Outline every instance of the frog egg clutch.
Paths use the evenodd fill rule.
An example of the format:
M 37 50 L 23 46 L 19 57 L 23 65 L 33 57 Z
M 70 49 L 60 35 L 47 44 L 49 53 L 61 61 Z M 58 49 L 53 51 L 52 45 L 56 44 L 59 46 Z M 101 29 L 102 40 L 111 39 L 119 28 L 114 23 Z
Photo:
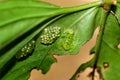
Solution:
M 19 59 L 23 58 L 27 56 L 31 53 L 32 53 L 33 49 L 34 51 L 35 44 L 35 40 L 33 40 L 29 41 L 26 45 L 22 46 L 24 47 L 22 48 L 17 52 L 16 57 L 18 59 Z
M 45 28 L 42 32 L 40 36 L 40 41 L 43 45 L 44 44 L 48 45 L 53 43 L 60 35 L 61 27 L 55 26 L 54 27 L 52 26 Z

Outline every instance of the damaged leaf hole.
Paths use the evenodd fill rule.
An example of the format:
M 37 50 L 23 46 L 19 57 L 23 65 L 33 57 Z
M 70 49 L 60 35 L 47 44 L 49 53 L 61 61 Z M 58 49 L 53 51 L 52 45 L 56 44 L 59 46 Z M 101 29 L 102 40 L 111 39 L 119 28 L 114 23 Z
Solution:
M 120 49 L 120 42 L 117 46 L 118 49 Z
M 76 78 L 79 78 L 80 77 L 80 73 L 79 72 L 76 76 Z
M 87 78 L 89 80 L 91 79 L 89 75 L 88 77 L 89 74 L 92 70 L 92 68 L 88 67 L 90 68 L 87 68 L 76 75 L 76 80 L 83 80 Z
M 88 75 L 90 76 L 88 77 L 91 77 L 91 80 L 104 80 L 103 76 L 101 72 L 101 68 L 99 67 L 98 67 Z
M 93 76 L 93 69 L 94 68 L 90 67 L 81 72 L 76 75 L 76 80 L 82 80 L 86 79 L 87 76 L 87 80 L 100 80 L 104 80 L 103 76 L 101 72 L 101 68 L 99 67 L 96 68 L 94 73 L 95 73 Z M 94 79 L 93 78 L 94 76 Z

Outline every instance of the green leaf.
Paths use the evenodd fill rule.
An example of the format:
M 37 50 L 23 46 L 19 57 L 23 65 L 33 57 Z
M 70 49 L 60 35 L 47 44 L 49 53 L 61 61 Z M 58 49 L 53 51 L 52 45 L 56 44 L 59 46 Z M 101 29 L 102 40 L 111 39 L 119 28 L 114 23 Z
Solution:
M 56 54 L 60 54 L 61 55 L 66 54 L 70 53 L 68 54 L 74 54 L 72 53 L 76 54 L 79 50 L 80 47 L 91 38 L 96 27 L 96 25 L 94 23 L 94 18 L 97 17 L 97 12 L 100 10 L 97 8 L 92 8 L 81 12 L 79 12 L 72 14 L 68 14 L 57 19 L 59 20 L 52 22 L 53 23 L 47 26 L 60 26 L 62 28 L 61 33 L 61 37 L 58 38 L 53 44 L 49 45 L 42 44 L 40 43 L 40 39 L 38 38 L 36 43 L 36 47 L 32 55 L 28 58 L 26 60 L 15 63 L 15 66 L 11 68 L 11 70 L 1 79 L 4 80 L 8 80 L 10 79 L 15 80 L 19 78 L 20 80 L 20 78 L 24 80 L 24 79 L 28 78 L 29 72 L 30 74 L 31 69 L 35 68 L 40 69 L 42 69 L 43 73 L 46 73 L 49 69 L 51 64 L 56 61 L 52 56 L 52 53 Z M 77 46 L 73 49 L 65 50 L 63 47 L 61 50 L 61 46 L 59 46 L 58 46 L 59 41 L 63 39 L 64 41 L 64 38 L 67 39 L 65 38 L 71 34 L 65 34 L 63 33 L 69 30 L 73 30 L 73 31 L 75 35 L 72 37 L 74 37 L 76 41 L 74 42 L 77 42 L 73 45 Z M 81 35 L 80 35 L 78 30 L 82 31 L 81 32 Z M 87 23 L 83 23 L 87 20 L 89 21 Z M 88 32 L 89 30 L 89 33 L 85 35 L 86 31 Z M 58 50 L 59 48 L 60 47 L 60 50 Z M 25 75 L 26 73 L 26 77 Z M 71 21 L 68 21 L 69 20 Z M 57 53 L 56 52 L 57 50 Z
M 50 47 L 42 46 L 41 46 L 39 42 L 40 41 L 36 42 L 36 47 L 34 52 L 33 55 L 26 59 L 26 60 L 15 63 L 15 66 L 1 79 L 4 80 L 17 80 L 15 79 L 22 80 L 26 80 L 30 77 L 28 76 L 30 73 L 31 69 L 36 68 L 38 69 L 40 66 L 41 70 L 43 67 L 44 69 L 43 73 L 45 73 L 49 70 L 49 66 L 54 62 L 56 61 L 52 56 L 48 54 L 49 50 Z
M 84 64 L 81 65 L 71 79 L 72 80 L 76 80 L 75 77 L 78 73 L 84 70 L 88 67 L 92 67 L 91 66 L 97 70 L 98 69 L 99 69 L 98 73 L 99 77 L 99 79 L 104 80 L 118 80 L 120 78 L 119 71 L 120 73 L 119 65 L 120 65 L 118 61 L 119 61 L 120 57 L 119 58 L 120 52 L 120 48 L 118 48 L 118 46 L 120 43 L 120 23 L 119 25 L 120 15 L 119 17 L 120 13 L 120 8 L 119 6 L 120 4 L 117 4 L 117 6 L 115 10 L 114 9 L 115 13 L 116 14 L 110 13 L 108 16 L 106 20 L 104 31 L 104 32 L 101 42 L 101 46 L 98 48 L 100 49 L 99 54 L 95 54 L 94 58 L 88 62 Z M 95 47 L 90 51 L 93 52 L 93 51 L 96 52 L 96 48 Z M 98 56 L 97 59 L 98 59 L 97 62 L 96 61 L 96 56 Z M 95 68 L 95 62 L 97 65 Z M 93 74 L 92 76 L 94 76 Z
M 91 5 L 85 5 L 74 7 L 69 8 L 65 8 L 53 5 L 39 1 L 31 0 L 7 0 L 5 1 L 0 2 L 0 29 L 0 35 L 2 35 L 2 37 L 0 37 L 0 53 L 1 51 L 0 58 L 0 79 L 3 80 L 25 80 L 29 78 L 29 74 L 32 69 L 35 68 L 40 69 L 45 73 L 48 71 L 52 63 L 56 61 L 53 56 L 54 55 L 56 51 L 52 48 L 56 48 L 56 50 L 60 50 L 58 54 L 63 55 L 61 54 L 65 54 L 68 52 L 73 53 L 77 53 L 80 47 L 91 38 L 94 31 L 94 30 L 99 23 L 98 21 L 94 26 L 95 19 L 93 18 L 97 17 L 96 20 L 100 20 L 100 17 L 96 16 L 98 12 L 98 8 L 94 6 L 100 6 L 102 2 L 98 1 L 94 3 L 91 3 Z M 34 39 L 36 40 L 36 39 L 43 29 L 48 26 L 53 26 L 51 25 L 56 25 L 61 27 L 62 28 L 61 32 L 61 36 L 53 44 L 49 45 L 47 45 L 41 44 L 39 38 L 37 39 L 36 43 L 36 47 L 31 55 L 27 56 L 27 58 L 19 61 L 16 60 L 15 56 L 18 51 L 26 44 L 31 40 Z M 69 41 L 70 39 L 70 43 L 67 42 L 67 48 L 65 45 L 63 50 L 61 48 L 61 46 L 57 46 L 64 40 Z M 84 38 L 76 38 L 79 36 L 79 32 L 77 28 L 84 34 L 80 35 L 80 36 Z M 85 37 L 84 35 L 85 31 L 83 29 L 87 30 L 86 31 L 90 30 L 89 35 L 88 33 Z M 87 24 L 82 23 L 82 19 L 84 23 L 87 19 L 88 20 L 90 21 L 86 23 L 90 26 L 85 25 Z M 72 45 L 76 46 L 76 45 L 79 47 L 71 48 Z M 63 23 L 61 25 L 61 21 L 64 20 L 66 21 Z M 64 16 L 57 16 L 61 14 L 65 14 Z M 71 35 L 71 30 L 75 34 Z M 67 19 L 69 19 L 72 21 L 67 22 Z M 72 43 L 69 48 L 68 44 Z M 70 12 L 74 12 L 77 11 L 79 12 L 73 13 Z M 75 40 L 75 38 L 77 42 L 71 40 Z M 79 13 L 80 10 L 84 10 L 80 12 Z M 83 27 L 83 26 L 87 26 L 88 27 Z M 66 33 L 67 31 L 67 34 L 63 34 Z M 72 14 L 66 14 L 70 13 Z M 90 7 L 95 7 L 93 8 Z M 87 8 L 92 8 L 90 9 Z M 84 9 L 89 9 L 87 10 Z M 59 19 L 58 21 L 56 20 Z M 53 49 L 54 51 L 51 50 Z
M 5 67 L 5 65 L 9 63 L 9 62 L 22 47 L 33 38 L 42 30 L 42 28 L 38 30 L 35 30 L 38 28 L 37 25 L 49 18 L 53 16 L 54 13 L 56 13 L 55 15 L 59 15 L 55 12 L 59 9 L 47 3 L 40 2 L 36 1 L 31 1 L 21 0 L 19 1 L 2 1 L 0 4 L 1 8 L 0 6 L 0 35 L 3 35 L 0 38 L 0 53 L 1 51 L 0 58 L 1 58 L 0 63 L 0 74 L 3 70 L 3 67 Z M 43 15 L 43 13 L 41 13 L 41 10 L 48 11 L 47 13 Z M 29 4 L 16 5 L 19 3 L 27 3 Z M 46 14 L 48 14 L 49 15 L 49 11 L 52 15 L 51 16 L 47 16 Z M 46 9 L 51 9 L 51 12 L 48 10 Z M 27 39 L 26 37 L 26 31 L 27 33 Z M 55 10 L 52 11 L 52 9 L 53 9 Z M 20 36 L 23 35 L 22 37 Z M 25 37 L 26 39 L 24 39 Z M 26 12 L 27 11 L 29 12 Z
M 120 65 L 118 61 L 119 61 L 120 57 L 119 58 L 120 53 L 120 49 L 116 46 L 118 46 L 119 43 L 120 45 L 120 24 L 119 24 L 117 19 L 116 19 L 114 15 L 110 14 L 109 15 L 106 22 L 105 27 L 104 35 L 103 36 L 101 48 L 98 60 L 97 66 L 100 66 L 101 68 L 101 72 L 104 79 L 105 80 L 116 80 L 120 78 L 119 71 L 120 73 L 119 65 Z M 117 7 L 116 14 L 119 15 L 120 15 L 120 9 L 118 8 Z
M 9 48 L 7 49 L 7 53 L 6 51 L 6 47 L 5 50 L 1 50 L 2 54 L 3 53 L 5 52 L 6 54 L 0 56 L 1 60 L 0 61 L 1 66 L 0 64 L 0 74 L 1 74 L 6 71 L 3 70 L 10 65 L 8 64 L 13 62 L 11 61 L 12 57 L 13 59 L 14 57 L 19 50 L 27 43 L 32 39 L 35 38 L 36 35 L 47 25 L 58 18 L 59 18 L 59 16 L 55 18 L 47 23 L 43 26 L 38 28 L 31 32 L 33 33 L 28 35 L 30 36 L 28 36 L 20 42 L 17 40 L 19 43 L 12 43 L 11 45 L 7 47 L 10 47 L 11 47 L 11 46 L 12 44 L 12 46 L 12 48 L 9 50 Z M 13 63 L 17 61 L 15 59 Z M 8 69 L 11 69 L 9 68 L 5 70 L 8 71 Z M 0 75 L 1 78 L 2 76 L 3 75 Z M 13 46 L 14 45 L 15 44 L 15 46 Z M 32 68 L 34 68 L 33 66 Z M 39 44 L 38 43 L 38 45 L 39 45 Z M 42 60 L 41 59 L 41 61 L 42 61 Z M 9 62 L 9 61 L 10 61 L 11 62 Z M 5 68 L 5 66 L 6 66 L 6 67 Z M 12 67 L 12 66 L 11 65 L 11 67 Z M 31 68 L 30 67 L 30 69 L 31 69 Z M 19 75 L 19 74 L 18 73 L 18 75 Z
M 53 16 L 53 15 L 57 15 L 57 14 L 60 9 L 60 7 L 52 5 L 51 5 L 47 3 L 35 1 L 30 0 L 32 1 L 23 0 L 17 1 L 17 0 L 15 1 L 2 1 L 0 4 L 1 7 L 0 8 L 0 35 L 3 35 L 3 37 L 0 37 L 0 48 L 4 47 L 6 45 L 20 36 L 26 32 L 30 30 L 45 20 Z M 10 33 L 12 34 L 9 34 Z
M 98 23 L 97 21 L 96 23 L 96 19 L 101 20 L 100 19 L 100 18 L 98 19 L 97 12 L 98 14 L 99 10 L 98 8 L 93 8 L 91 9 L 79 12 L 72 14 L 70 14 L 66 16 L 66 15 L 62 18 L 58 20 L 54 23 L 49 26 L 57 26 L 61 27 L 61 35 L 58 40 L 54 43 L 56 44 L 53 44 L 52 49 L 50 51 L 52 54 L 56 54 L 61 55 L 70 53 L 68 54 L 74 54 L 78 53 L 78 50 L 79 52 L 81 46 L 87 42 L 92 37 L 93 33 L 97 26 L 95 23 L 99 24 Z
M 0 48 L 2 48 L 6 46 L 8 44 L 16 39 L 22 35 L 26 32 L 33 28 L 33 26 L 36 26 L 41 22 L 47 18 L 48 17 L 43 17 L 45 18 L 32 18 L 28 20 L 28 19 L 19 20 L 19 21 L 11 23 L 11 24 L 5 26 L 0 28 L 0 35 L 2 35 L 2 37 L 0 37 Z
M 61 15 L 60 14 L 72 12 L 84 9 L 91 7 L 100 5 L 101 4 L 100 0 L 99 2 L 91 3 L 91 5 L 85 5 L 78 7 L 80 6 L 76 7 L 66 8 L 60 7 L 43 2 L 34 0 L 8 0 L 6 1 L 2 1 L 0 4 L 1 8 L 0 6 L 0 33 L 1 31 L 0 35 L 3 35 L 3 37 L 0 37 L 0 49 L 4 47 L 4 46 L 8 44 L 17 38 L 22 35 L 26 32 L 34 28 L 34 27 L 47 19 L 57 15 Z M 12 30 L 12 34 L 8 34 L 11 32 Z M 12 29 L 11 27 L 12 25 Z M 30 23 L 32 24 L 29 24 Z M 20 24 L 22 25 L 19 25 Z
M 17 0 L 15 1 L 4 1 L 0 3 L 0 6 L 2 6 L 0 9 L 0 13 L 1 13 L 0 17 L 1 17 L 0 23 L 0 27 L 2 27 L 2 26 L 10 23 L 11 22 L 22 19 L 37 17 L 50 16 L 50 15 L 55 13 L 57 9 L 57 11 L 58 11 L 60 7 L 54 6 L 47 3 L 42 2 L 33 0 L 26 1 L 28 0 L 17 1 Z M 17 4 L 20 3 L 22 4 Z

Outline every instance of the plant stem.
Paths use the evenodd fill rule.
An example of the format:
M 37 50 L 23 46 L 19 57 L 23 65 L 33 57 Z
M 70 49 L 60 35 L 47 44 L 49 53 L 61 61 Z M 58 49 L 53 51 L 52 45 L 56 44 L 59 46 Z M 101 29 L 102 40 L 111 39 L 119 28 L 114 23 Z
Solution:
M 102 5 L 102 1 L 95 1 L 97 2 L 93 2 L 86 4 L 82 5 L 73 7 L 61 7 L 59 11 L 59 8 L 58 11 L 55 13 L 47 15 L 49 16 L 53 16 L 63 14 L 69 13 L 77 11 L 84 10 L 89 8 L 101 6 Z
M 89 67 L 93 65 L 93 71 L 92 80 L 94 80 L 95 72 L 96 66 L 97 68 L 97 63 L 99 59 L 99 56 L 101 48 L 102 42 L 104 31 L 106 20 L 110 9 L 112 2 L 111 4 L 110 0 L 106 1 L 105 0 L 105 5 L 103 1 L 104 6 L 103 4 L 104 13 L 102 15 L 101 20 L 99 33 L 97 38 L 96 45 L 96 53 L 94 59 L 91 59 L 93 60 L 89 63 L 87 63 L 88 65 L 87 66 Z M 70 80 L 76 80 L 75 77 L 81 70 L 84 70 L 80 68 L 82 68 L 82 66 L 80 66 L 76 72 L 72 77 Z M 94 63 L 94 64 L 91 63 L 95 62 Z M 108 2 L 108 6 L 107 4 Z M 84 67 L 85 67 L 85 66 L 84 65 Z
M 97 38 L 96 45 L 96 52 L 94 53 L 96 53 L 94 58 L 95 60 L 94 66 L 93 67 L 93 71 L 92 80 L 94 80 L 95 72 L 95 71 L 97 67 L 97 65 L 99 58 L 101 48 L 103 36 L 104 34 L 104 30 L 106 21 L 108 14 L 110 11 L 111 6 L 113 3 L 113 1 L 111 0 L 104 0 L 103 4 L 104 2 L 103 9 L 104 7 L 104 12 L 102 16 L 102 20 L 100 26 L 99 34 Z
M 94 56 L 95 62 L 93 67 L 93 71 L 92 80 L 94 80 L 95 72 L 96 67 L 97 69 L 97 64 L 99 59 L 100 49 L 101 51 L 102 40 L 103 38 L 105 25 L 108 14 L 108 12 L 104 11 L 103 15 L 102 16 L 102 21 L 101 21 L 99 33 L 97 39 L 96 43 L 96 47 L 95 58 Z

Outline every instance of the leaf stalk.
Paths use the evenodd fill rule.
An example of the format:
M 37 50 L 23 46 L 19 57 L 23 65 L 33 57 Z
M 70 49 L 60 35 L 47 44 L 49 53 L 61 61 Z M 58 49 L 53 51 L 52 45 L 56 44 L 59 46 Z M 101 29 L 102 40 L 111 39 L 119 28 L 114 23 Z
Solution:
M 105 29 L 106 20 L 109 13 L 105 11 L 104 12 L 102 16 L 101 24 L 100 24 L 99 34 L 98 34 L 97 41 L 96 41 L 96 52 L 95 52 L 96 53 L 94 58 L 95 62 L 93 67 L 93 75 L 92 75 L 92 80 L 94 80 L 94 76 L 95 76 L 95 70 L 97 68 L 97 63 L 99 59 L 99 54 L 100 54 L 101 46 L 102 44 L 103 35 L 104 35 L 104 29 Z M 110 6 L 109 6 L 110 7 Z M 109 9 L 110 9 L 110 8 Z

